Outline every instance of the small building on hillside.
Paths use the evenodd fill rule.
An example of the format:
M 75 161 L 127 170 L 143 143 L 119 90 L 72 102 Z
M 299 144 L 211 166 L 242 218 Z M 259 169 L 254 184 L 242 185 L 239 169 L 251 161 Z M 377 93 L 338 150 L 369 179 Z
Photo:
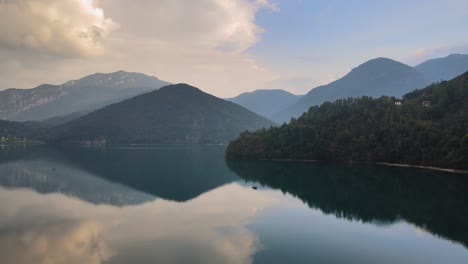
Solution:
M 397 100 L 394 104 L 398 106 L 401 106 L 402 104 L 402 102 L 398 101 Z
M 430 107 L 431 105 L 431 101 L 423 101 L 422 104 L 423 107 Z

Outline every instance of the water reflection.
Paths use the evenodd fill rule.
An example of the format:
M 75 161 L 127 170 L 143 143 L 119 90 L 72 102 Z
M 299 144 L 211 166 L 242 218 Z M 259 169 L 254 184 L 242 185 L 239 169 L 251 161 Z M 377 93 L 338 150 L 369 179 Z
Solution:
M 0 187 L 0 199 L 2 203 L 0 210 L 0 256 L 2 263 L 157 263 L 251 263 L 252 254 L 257 251 L 259 246 L 257 237 L 245 227 L 258 210 L 273 203 L 274 199 L 257 192 L 253 192 L 237 184 L 231 184 L 200 196 L 186 203 L 182 203 L 160 200 L 122 208 L 104 205 L 95 205 L 60 194 L 42 195 L 29 190 L 7 190 Z
M 66 156 L 74 165 L 99 177 L 128 186 L 164 199 L 182 202 L 192 199 L 203 193 L 238 179 L 238 177 L 227 168 L 224 158 L 224 146 L 185 145 L 173 146 L 158 145 L 158 146 L 127 147 L 107 149 L 84 148 L 76 149 L 61 149 L 62 155 Z
M 253 263 L 444 263 L 466 263 L 468 252 L 462 245 L 450 242 L 446 238 L 467 245 L 467 227 L 463 225 L 467 216 L 468 180 L 462 175 L 398 168 L 303 163 L 230 161 L 227 165 L 223 157 L 224 146 L 161 146 L 103 149 L 87 148 L 61 149 L 39 146 L 31 148 L 5 148 L 0 153 L 0 263 Z M 252 181 L 258 186 L 257 190 L 252 189 Z
M 105 203 L 115 205 L 124 205 L 137 204 L 153 200 L 155 197 L 182 202 L 192 199 L 207 191 L 238 179 L 226 166 L 223 156 L 224 148 L 219 146 L 191 146 L 131 148 L 100 149 L 90 148 L 78 148 L 60 149 L 43 146 L 34 147 L 15 147 L 3 149 L 0 153 L 0 185 L 11 188 L 30 188 L 42 193 L 60 192 L 97 204 Z
M 319 209 L 325 213 L 334 215 L 341 218 L 370 222 L 375 225 L 383 225 L 403 219 L 440 236 L 468 245 L 468 227 L 465 222 L 468 217 L 468 178 L 464 175 L 450 174 L 417 169 L 364 166 L 354 166 L 350 167 L 346 165 L 292 162 L 279 162 L 229 161 L 227 165 L 242 178 L 249 181 L 258 182 L 263 185 L 289 193 L 305 202 L 308 206 Z

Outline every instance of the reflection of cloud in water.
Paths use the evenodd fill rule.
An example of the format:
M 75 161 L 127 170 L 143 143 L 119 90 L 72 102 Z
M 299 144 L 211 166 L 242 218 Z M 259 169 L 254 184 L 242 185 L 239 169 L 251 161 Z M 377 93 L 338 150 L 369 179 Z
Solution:
M 41 193 L 62 193 L 71 196 L 96 204 L 109 204 L 122 206 L 142 203 L 156 199 L 152 195 L 137 191 L 124 185 L 117 184 L 95 176 L 85 171 L 65 163 L 55 162 L 49 161 L 45 159 L 37 159 L 33 160 L 17 160 L 0 164 L 0 185 L 9 188 L 29 188 Z
M 3 263 L 65 263 L 69 264 L 80 263 L 101 263 L 111 257 L 111 253 L 105 244 L 102 239 L 102 226 L 94 222 L 82 222 L 66 222 L 53 223 L 42 226 L 30 226 L 16 230 L 8 230 L 0 234 L 0 253 Z
M 182 204 L 174 202 L 159 200 L 140 205 L 121 208 L 105 205 L 94 205 L 67 197 L 61 194 L 43 195 L 27 190 L 10 190 L 0 189 L 0 199 L 3 203 L 0 207 L 0 254 L 4 263 L 99 263 L 106 261 L 113 263 L 152 263 L 157 262 L 224 263 L 250 263 L 252 254 L 260 247 L 256 236 L 245 227 L 250 221 L 257 211 L 275 202 L 276 198 L 242 187 L 237 184 L 230 184 L 204 194 L 197 198 Z

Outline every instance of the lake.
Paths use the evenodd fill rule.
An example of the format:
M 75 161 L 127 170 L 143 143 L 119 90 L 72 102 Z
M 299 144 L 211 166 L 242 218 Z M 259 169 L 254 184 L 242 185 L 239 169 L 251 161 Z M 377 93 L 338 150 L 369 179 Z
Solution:
M 269 263 L 468 263 L 468 175 L 439 172 L 418 169 L 363 165 L 350 165 L 323 163 L 251 161 L 224 161 L 224 146 L 179 146 L 160 145 L 102 148 L 56 148 L 44 146 L 4 147 L 0 149 L 0 263 Z

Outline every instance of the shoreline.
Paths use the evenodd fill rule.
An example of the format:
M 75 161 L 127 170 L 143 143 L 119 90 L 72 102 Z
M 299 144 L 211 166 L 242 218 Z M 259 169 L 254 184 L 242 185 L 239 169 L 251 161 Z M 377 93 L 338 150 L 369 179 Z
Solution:
M 356 162 L 356 164 L 382 165 L 384 166 L 399 167 L 411 168 L 426 169 L 430 170 L 447 172 L 459 174 L 468 174 L 468 170 L 457 169 L 449 168 L 445 168 L 432 166 L 414 165 L 409 164 L 393 163 L 380 162 L 370 163 L 360 162 Z M 322 162 L 319 160 L 311 160 L 289 159 L 261 159 L 261 161 L 268 161 L 289 162 Z
M 292 159 L 259 159 L 262 161 L 272 161 L 289 162 L 320 162 L 320 160 L 308 160 Z
M 396 167 L 416 168 L 423 169 L 427 169 L 431 170 L 448 172 L 460 174 L 468 174 L 468 170 L 454 169 L 438 167 L 430 166 L 415 165 L 407 164 L 391 163 L 379 162 L 374 164 L 380 165 Z

